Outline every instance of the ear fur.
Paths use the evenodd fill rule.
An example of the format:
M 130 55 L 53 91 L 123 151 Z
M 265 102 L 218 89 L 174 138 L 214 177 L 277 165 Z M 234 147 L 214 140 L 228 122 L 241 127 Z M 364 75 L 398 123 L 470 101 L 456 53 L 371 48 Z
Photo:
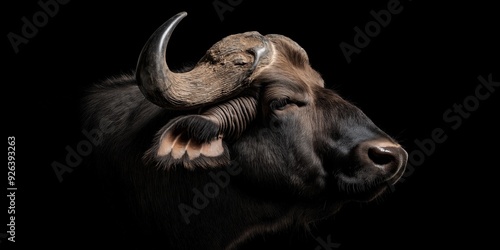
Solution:
M 175 118 L 162 128 L 157 135 L 153 147 L 147 151 L 145 156 L 147 160 L 153 160 L 157 162 L 159 166 L 164 166 L 168 167 L 179 166 L 192 170 L 198 167 L 205 168 L 215 168 L 224 166 L 230 163 L 230 158 L 228 149 L 223 140 L 223 137 L 217 122 L 203 115 L 188 115 Z

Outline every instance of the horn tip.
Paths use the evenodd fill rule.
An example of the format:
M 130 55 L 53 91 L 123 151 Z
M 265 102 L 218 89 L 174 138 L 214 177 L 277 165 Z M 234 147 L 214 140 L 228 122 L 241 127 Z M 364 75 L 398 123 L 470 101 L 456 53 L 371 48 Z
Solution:
M 188 13 L 185 11 L 181 11 L 183 12 L 179 12 L 176 16 L 177 17 L 183 17 L 187 16 Z

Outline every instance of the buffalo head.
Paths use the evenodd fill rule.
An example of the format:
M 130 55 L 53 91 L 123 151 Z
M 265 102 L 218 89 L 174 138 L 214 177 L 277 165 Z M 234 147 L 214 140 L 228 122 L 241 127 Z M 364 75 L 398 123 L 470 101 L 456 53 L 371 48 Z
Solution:
M 146 158 L 166 170 L 178 165 L 191 169 L 221 167 L 233 160 L 241 164 L 243 171 L 241 184 L 244 189 L 260 190 L 266 194 L 279 193 L 309 199 L 323 196 L 333 200 L 356 199 L 369 200 L 375 197 L 390 185 L 394 184 L 403 173 L 408 154 L 398 143 L 380 129 L 359 109 L 331 90 L 324 87 L 324 82 L 319 73 L 311 68 L 307 54 L 297 43 L 282 35 L 262 35 L 256 32 L 249 32 L 228 36 L 214 45 L 196 65 L 192 70 L 180 73 L 172 72 L 166 64 L 165 56 L 168 43 L 174 28 L 187 13 L 180 13 L 169 20 L 154 33 L 144 47 L 138 63 L 136 76 L 140 89 L 148 100 L 163 108 L 196 111 L 172 120 L 160 131 L 152 148 L 148 151 Z
M 96 87 L 86 99 L 86 123 L 90 128 L 99 126 L 102 121 L 115 121 L 100 140 L 96 164 L 105 177 L 108 188 L 113 189 L 120 208 L 129 208 L 136 211 L 126 218 L 136 218 L 135 223 L 142 226 L 145 237 L 177 248 L 184 245 L 186 249 L 210 249 L 231 248 L 250 236 L 263 231 L 275 230 L 287 225 L 306 224 L 333 214 L 347 201 L 371 201 L 401 177 L 407 160 L 407 153 L 397 142 L 381 130 L 359 109 L 326 87 L 320 74 L 311 68 L 307 54 L 297 43 L 282 35 L 262 35 L 257 32 L 249 32 L 228 36 L 211 47 L 192 69 L 175 72 L 168 67 L 165 57 L 168 43 L 174 29 L 187 14 L 183 12 L 171 18 L 150 37 L 139 56 L 135 75 L 113 79 Z M 212 196 L 213 202 L 208 205 L 208 197 L 202 197 L 199 188 L 215 186 L 206 184 L 215 176 L 221 184 Z M 232 166 L 238 167 L 231 177 L 226 173 L 218 172 Z M 189 217 L 203 212 L 205 216 Z M 195 206 L 201 200 L 204 206 Z M 190 234 L 195 229 L 199 234 Z

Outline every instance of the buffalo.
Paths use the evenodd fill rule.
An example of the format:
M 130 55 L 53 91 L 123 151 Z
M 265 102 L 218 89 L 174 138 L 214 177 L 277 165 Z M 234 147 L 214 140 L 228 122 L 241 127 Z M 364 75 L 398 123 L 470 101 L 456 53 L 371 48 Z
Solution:
M 323 78 L 310 65 L 307 52 L 287 36 L 274 34 L 262 35 L 257 32 L 247 32 L 228 36 L 213 45 L 193 67 L 173 72 L 167 64 L 165 56 L 169 40 L 176 26 L 188 14 L 181 12 L 168 20 L 156 30 L 143 47 L 134 73 L 117 76 L 92 86 L 83 100 L 84 114 L 84 128 L 95 133 L 100 142 L 93 152 L 92 165 L 100 179 L 123 227 L 119 228 L 132 244 L 141 244 L 145 247 L 168 249 L 236 249 L 252 237 L 293 227 L 304 227 L 335 214 L 346 202 L 367 202 L 373 200 L 397 182 L 403 174 L 407 160 L 407 153 L 395 140 L 381 130 L 358 108 L 338 95 L 335 91 L 325 88 Z

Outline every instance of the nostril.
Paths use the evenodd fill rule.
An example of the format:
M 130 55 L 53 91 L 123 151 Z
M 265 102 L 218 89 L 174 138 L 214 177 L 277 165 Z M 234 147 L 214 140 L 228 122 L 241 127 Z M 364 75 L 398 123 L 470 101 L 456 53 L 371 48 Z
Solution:
M 369 158 L 375 165 L 382 166 L 388 165 L 392 163 L 397 160 L 393 152 L 389 149 L 381 147 L 372 147 L 368 149 L 368 156 Z
M 397 144 L 386 140 L 373 140 L 360 143 L 354 150 L 354 156 L 359 163 L 359 170 L 365 171 L 369 175 L 391 178 L 395 175 L 402 172 L 402 168 L 404 170 L 408 156 L 405 150 Z

